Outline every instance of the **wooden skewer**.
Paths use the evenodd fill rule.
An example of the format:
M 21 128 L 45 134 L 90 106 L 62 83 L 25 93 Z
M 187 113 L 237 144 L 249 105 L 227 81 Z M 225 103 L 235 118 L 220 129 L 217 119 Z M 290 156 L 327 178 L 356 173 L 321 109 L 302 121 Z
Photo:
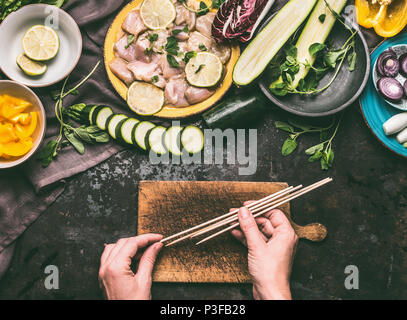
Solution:
M 194 238 L 201 235 L 211 231 L 220 227 L 231 223 L 238 220 L 238 216 L 237 213 L 232 216 L 221 221 L 216 223 L 216 224 L 209 226 L 190 235 L 190 238 Z M 271 199 L 262 203 L 260 203 L 257 205 L 248 209 L 254 214 L 267 208 L 285 199 L 291 195 L 289 195 L 285 197 L 280 197 L 277 199 Z M 291 192 L 297 191 L 297 190 L 302 188 L 304 186 L 300 185 L 291 190 Z
M 233 210 L 235 211 L 230 212 L 206 222 L 191 228 L 178 233 L 163 239 L 159 242 L 163 243 L 167 241 L 196 230 L 218 221 L 226 218 L 233 215 L 234 214 L 238 213 L 238 210 Z M 276 197 L 280 197 L 290 192 L 294 188 L 291 186 L 278 192 L 263 198 L 247 206 L 249 208 L 251 208 L 256 205 L 270 199 L 275 199 Z
M 275 205 L 273 205 L 269 208 L 254 215 L 255 218 L 264 214 L 270 211 L 271 210 L 276 208 L 301 196 L 328 183 L 332 181 L 332 178 L 327 178 L 310 186 L 298 191 L 287 197 L 286 196 L 287 199 L 282 201 Z M 205 238 L 197 243 L 195 245 L 199 245 L 224 233 L 230 230 L 232 230 L 239 226 L 239 223 L 236 223 L 231 226 L 224 229 L 210 236 Z
M 206 225 L 211 223 L 215 220 L 220 220 L 220 218 L 224 218 L 222 220 L 213 224 L 203 228 L 199 228 L 199 230 L 182 237 L 167 244 L 166 243 L 166 247 L 168 247 L 185 240 L 193 238 L 217 228 L 225 225 L 234 221 L 237 219 L 237 213 L 239 209 L 237 209 L 221 217 L 212 220 L 205 223 Z M 263 209 L 266 203 L 273 202 L 273 203 L 288 193 L 302 188 L 302 185 L 293 188 L 293 186 L 283 190 L 281 190 L 285 192 L 279 192 L 279 194 L 274 194 L 262 199 L 267 199 L 265 202 L 256 203 L 263 200 L 255 201 L 246 207 L 253 212 L 257 212 Z

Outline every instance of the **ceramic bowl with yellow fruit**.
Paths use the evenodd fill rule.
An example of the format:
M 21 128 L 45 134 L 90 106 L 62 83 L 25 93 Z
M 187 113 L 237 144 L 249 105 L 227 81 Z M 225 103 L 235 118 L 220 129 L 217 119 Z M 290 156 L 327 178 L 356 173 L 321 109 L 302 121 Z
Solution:
M 34 92 L 27 87 L 14 81 L 0 80 L 0 169 L 4 169 L 14 167 L 23 163 L 31 157 L 38 149 L 45 135 L 46 123 L 46 116 L 44 108 L 41 102 Z

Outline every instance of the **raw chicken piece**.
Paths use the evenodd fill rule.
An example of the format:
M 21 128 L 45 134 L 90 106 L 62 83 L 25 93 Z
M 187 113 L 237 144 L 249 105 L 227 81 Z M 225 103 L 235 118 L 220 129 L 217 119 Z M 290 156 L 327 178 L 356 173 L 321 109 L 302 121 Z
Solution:
M 146 54 L 146 48 L 147 50 L 150 46 L 150 42 L 148 39 L 148 33 L 146 32 L 139 36 L 137 40 L 135 45 L 136 55 L 136 59 L 143 62 L 149 63 L 151 60 L 151 56 L 148 54 Z
M 116 58 L 109 63 L 110 70 L 128 86 L 135 80 L 133 73 L 129 71 L 128 67 L 127 69 L 127 63 L 122 59 L 120 58 Z
M 154 82 L 152 82 L 152 84 L 162 89 L 164 89 L 166 86 L 167 82 L 163 76 L 161 75 L 157 75 L 158 79 L 158 81 Z
M 219 57 L 222 63 L 225 64 L 228 62 L 231 56 L 231 50 L 230 46 L 221 44 L 214 43 L 214 44 L 210 51 Z
M 153 49 L 157 52 L 163 52 L 166 44 L 167 42 L 167 38 L 170 36 L 168 30 L 158 30 L 156 31 L 151 31 L 150 34 L 157 34 L 158 36 L 157 40 L 153 42 Z
M 122 29 L 127 32 L 134 35 L 136 39 L 139 34 L 147 29 L 142 20 L 140 14 L 138 10 L 134 10 L 136 11 L 131 11 L 127 16 L 122 26 Z
M 193 12 L 185 8 L 182 4 L 178 3 L 175 4 L 176 10 L 176 17 L 175 24 L 178 25 L 187 24 L 189 28 L 189 30 L 193 30 L 195 28 L 196 20 L 196 14 Z
M 161 71 L 157 63 L 153 62 L 149 63 L 147 63 L 140 61 L 135 61 L 130 63 L 129 63 L 127 67 L 134 75 L 136 79 L 142 81 L 151 82 L 153 76 L 160 74 Z
M 185 80 L 181 79 L 171 79 L 167 84 L 165 88 L 165 97 L 167 102 L 177 107 L 184 107 L 189 106 L 189 104 L 185 97 L 185 92 L 187 89 L 187 84 Z
M 212 37 L 212 32 L 211 32 L 214 19 L 216 15 L 216 13 L 214 12 L 210 12 L 205 15 L 198 17 L 196 21 L 196 30 L 202 34 L 208 37 Z
M 191 34 L 189 39 L 187 43 L 188 43 L 188 51 L 193 51 L 197 52 L 204 51 L 200 49 L 200 45 L 204 45 L 208 51 L 212 48 L 213 42 L 214 44 L 213 40 L 203 35 L 199 32 L 196 31 Z
M 179 41 L 185 41 L 189 39 L 189 33 L 182 31 L 174 36 Z M 185 25 L 180 25 L 182 26 L 176 26 L 171 30 L 183 30 L 185 27 Z
M 207 99 L 214 94 L 214 91 L 209 90 L 205 88 L 201 88 L 190 86 L 185 92 L 185 96 L 187 100 L 191 105 L 194 104 L 201 102 Z
M 129 62 L 134 61 L 136 58 L 136 51 L 134 43 L 129 46 L 126 48 L 128 42 L 127 41 L 127 36 L 125 36 L 115 43 L 114 49 L 117 55 L 118 56 L 123 59 Z
M 165 54 L 163 55 L 162 55 L 160 63 L 161 67 L 162 73 L 165 79 L 169 79 L 179 75 L 183 74 L 184 70 L 182 63 L 183 65 L 183 63 L 181 58 L 176 57 L 176 60 L 180 63 L 180 67 L 179 68 L 175 68 L 171 67 L 167 59 L 167 55 Z

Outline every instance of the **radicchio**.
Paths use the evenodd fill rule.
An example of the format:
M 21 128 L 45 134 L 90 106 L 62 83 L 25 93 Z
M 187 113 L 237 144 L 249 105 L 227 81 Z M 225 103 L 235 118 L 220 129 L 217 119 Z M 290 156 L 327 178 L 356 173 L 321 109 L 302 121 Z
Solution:
M 220 7 L 212 25 L 212 34 L 218 42 L 222 42 L 228 39 L 236 39 L 242 42 L 246 42 L 252 38 L 255 31 L 274 3 L 274 0 L 226 0 Z

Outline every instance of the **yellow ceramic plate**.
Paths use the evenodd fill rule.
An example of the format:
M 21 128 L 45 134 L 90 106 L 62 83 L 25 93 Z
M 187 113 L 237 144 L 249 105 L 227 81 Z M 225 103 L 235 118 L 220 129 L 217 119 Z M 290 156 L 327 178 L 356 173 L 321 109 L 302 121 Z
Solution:
M 240 54 L 240 49 L 238 45 L 232 47 L 232 51 L 231 58 L 225 67 L 225 75 L 222 84 L 212 96 L 203 102 L 183 108 L 177 108 L 170 106 L 164 106 L 162 110 L 153 116 L 172 119 L 177 118 L 183 118 L 198 114 L 208 109 L 218 102 L 228 90 L 232 84 L 232 77 L 233 69 L 237 61 Z M 123 99 L 126 99 L 128 89 L 124 83 L 110 71 L 109 64 L 114 58 L 114 45 L 117 40 L 116 38 L 126 17 L 130 11 L 139 8 L 143 0 L 134 0 L 125 7 L 122 10 L 116 17 L 108 31 L 105 41 L 104 54 L 105 65 L 108 76 L 113 86 Z M 211 1 L 204 1 L 209 3 Z

